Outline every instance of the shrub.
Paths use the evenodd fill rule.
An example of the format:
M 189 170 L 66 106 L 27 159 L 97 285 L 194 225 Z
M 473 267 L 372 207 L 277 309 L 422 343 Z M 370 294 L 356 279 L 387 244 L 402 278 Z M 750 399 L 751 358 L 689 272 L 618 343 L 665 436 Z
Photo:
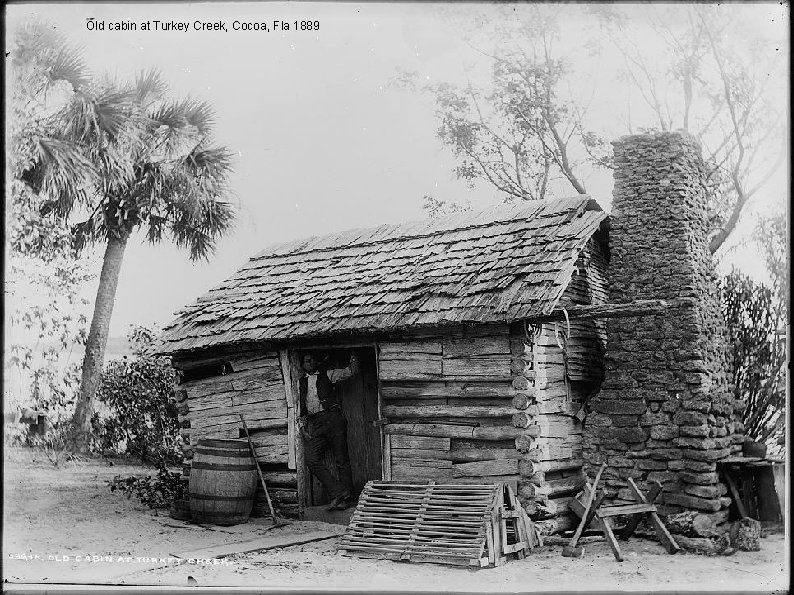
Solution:
M 786 353 L 785 338 L 780 336 L 778 332 L 786 326 L 786 309 L 770 287 L 754 282 L 747 276 L 734 272 L 723 279 L 723 304 L 726 320 L 731 336 L 736 397 L 746 402 L 742 417 L 747 437 L 760 442 L 768 442 L 775 452 L 784 444 L 786 407 Z
M 176 371 L 171 367 L 170 358 L 156 356 L 151 353 L 155 340 L 154 331 L 142 327 L 134 327 L 128 337 L 133 346 L 133 356 L 109 362 L 102 375 L 96 398 L 106 409 L 93 417 L 94 429 L 93 448 L 102 452 L 120 454 L 129 454 L 160 467 L 181 462 L 182 457 L 176 404 L 174 400 L 174 388 L 178 379 Z
M 180 479 L 180 473 L 169 471 L 166 467 L 161 467 L 156 476 L 131 476 L 125 477 L 117 476 L 107 482 L 112 492 L 119 491 L 126 494 L 128 498 L 135 496 L 145 505 L 153 509 L 168 508 L 174 501 L 184 497 L 184 483 Z

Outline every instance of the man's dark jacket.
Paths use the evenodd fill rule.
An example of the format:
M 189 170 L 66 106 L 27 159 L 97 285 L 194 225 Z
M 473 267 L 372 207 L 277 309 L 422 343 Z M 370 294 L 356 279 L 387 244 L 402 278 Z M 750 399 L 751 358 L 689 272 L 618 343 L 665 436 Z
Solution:
M 334 385 L 329 378 L 325 370 L 319 369 L 317 375 L 317 395 L 322 409 L 326 410 L 338 404 L 336 392 Z M 308 390 L 308 376 L 304 375 L 299 380 L 300 410 L 300 415 L 304 415 L 308 414 L 308 410 L 306 402 L 306 398 Z

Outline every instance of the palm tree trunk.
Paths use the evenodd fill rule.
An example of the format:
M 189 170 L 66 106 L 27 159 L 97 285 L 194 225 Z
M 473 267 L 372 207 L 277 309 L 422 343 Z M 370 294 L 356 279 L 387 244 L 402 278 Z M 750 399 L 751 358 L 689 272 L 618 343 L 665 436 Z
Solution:
M 120 237 L 111 236 L 106 246 L 92 320 L 86 343 L 82 369 L 82 376 L 79 394 L 72 423 L 73 435 L 73 445 L 76 450 L 84 452 L 88 447 L 96 393 L 100 379 L 109 329 L 122 262 L 129 234 L 123 233 Z

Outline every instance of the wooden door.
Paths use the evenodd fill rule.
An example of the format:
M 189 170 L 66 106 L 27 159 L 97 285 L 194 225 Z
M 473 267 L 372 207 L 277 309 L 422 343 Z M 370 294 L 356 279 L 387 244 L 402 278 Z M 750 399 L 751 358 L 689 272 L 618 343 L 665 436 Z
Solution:
M 350 455 L 353 482 L 356 493 L 360 492 L 367 481 L 382 478 L 381 426 L 375 423 L 379 418 L 378 395 L 375 349 L 367 347 L 355 348 L 359 360 L 360 374 L 340 383 L 338 387 L 343 413 L 348 423 L 348 451 Z
M 336 388 L 343 414 L 347 421 L 348 445 L 354 491 L 358 494 L 368 480 L 382 479 L 382 445 L 381 425 L 371 423 L 380 419 L 379 411 L 376 355 L 374 347 L 356 347 L 354 350 L 359 360 L 359 374 L 338 383 Z M 321 483 L 309 473 L 305 466 L 299 463 L 303 468 L 305 478 L 306 506 L 326 504 L 330 499 Z M 347 366 L 350 349 L 331 347 L 319 347 L 312 349 L 330 368 Z M 337 476 L 332 454 L 329 449 L 325 457 L 325 463 L 333 477 Z

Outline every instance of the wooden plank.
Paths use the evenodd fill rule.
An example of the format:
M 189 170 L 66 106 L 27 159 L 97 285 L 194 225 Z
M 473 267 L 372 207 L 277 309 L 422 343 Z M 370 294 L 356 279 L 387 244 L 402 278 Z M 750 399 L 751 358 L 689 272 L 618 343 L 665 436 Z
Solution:
M 392 455 L 393 459 L 411 459 L 440 460 L 451 461 L 450 453 L 447 451 L 424 449 L 392 449 Z
M 188 390 L 188 402 L 189 412 L 194 412 L 206 410 L 217 410 L 234 405 L 232 397 L 238 393 L 232 390 L 227 390 L 214 393 L 209 393 L 198 396 L 193 395 Z
M 288 435 L 281 433 L 273 433 L 281 430 L 266 429 L 257 431 L 256 433 L 249 431 L 253 443 L 255 447 L 273 447 L 287 449 L 288 445 Z
M 454 464 L 452 465 L 453 477 L 474 477 L 501 475 L 518 475 L 518 461 L 515 459 L 498 459 L 496 460 L 471 462 Z
M 533 427 L 522 429 L 504 426 L 496 426 L 492 427 L 484 426 L 477 427 L 437 424 L 388 424 L 384 426 L 384 431 L 389 434 L 399 435 L 430 436 L 457 438 L 499 440 L 514 438 L 521 436 L 539 435 L 539 428 L 533 430 Z
M 673 537 L 667 529 L 656 512 L 650 512 L 647 516 L 661 544 L 667 549 L 668 553 L 672 554 L 680 550 L 680 548 Z M 647 500 L 645 496 L 630 477 L 627 481 L 629 486 L 635 497 L 640 503 L 647 504 Z
M 283 402 L 277 404 L 270 402 L 262 402 L 253 404 L 239 405 L 229 405 L 222 408 L 191 411 L 186 417 L 192 421 L 199 421 L 205 425 L 211 425 L 219 423 L 226 423 L 227 418 L 236 417 L 239 422 L 239 414 L 243 414 L 247 419 L 278 419 L 282 418 L 286 419 L 287 413 L 287 409 Z
M 393 466 L 427 467 L 431 467 L 437 469 L 452 469 L 452 464 L 450 460 L 432 459 L 424 459 L 416 457 L 401 457 L 397 455 L 402 451 L 394 451 L 392 458 L 392 462 Z
M 263 374 L 269 379 L 274 381 L 279 379 L 281 374 L 277 354 L 276 357 L 268 358 L 246 359 L 241 359 L 238 361 L 231 361 L 235 373 L 250 372 Z
M 512 416 L 516 411 L 513 407 L 507 406 L 435 405 L 407 406 L 388 405 L 383 407 L 383 413 L 390 418 L 418 417 L 422 418 L 443 417 L 478 418 L 500 418 Z
M 447 377 L 465 376 L 472 377 L 503 377 L 510 376 L 510 355 L 474 355 L 467 357 L 463 357 L 449 358 L 445 355 L 443 359 L 442 370 L 442 376 Z
M 642 515 L 634 515 L 629 521 L 622 531 L 620 538 L 627 541 L 636 529 L 643 517 Z M 649 503 L 653 503 L 661 492 L 662 490 L 662 485 L 658 482 L 654 482 L 649 491 L 646 500 Z
M 304 460 L 304 444 L 303 440 L 295 428 L 295 435 L 296 481 L 297 485 L 299 512 L 311 505 L 311 478 Z M 295 405 L 295 420 L 301 413 L 298 402 L 299 391 L 298 382 L 297 371 L 301 369 L 301 365 L 299 359 L 299 352 L 293 349 L 287 350 L 288 360 L 289 380 Z
M 438 381 L 425 381 L 427 382 L 409 384 L 403 383 L 398 384 L 387 382 L 381 382 L 381 392 L 383 397 L 388 400 L 401 399 L 442 398 L 511 398 L 520 393 L 507 382 L 501 384 L 491 383 L 487 386 L 475 386 L 465 383 L 461 383 L 456 386 L 449 386 L 446 382 Z
M 286 408 L 272 409 L 258 408 L 249 406 L 244 408 L 228 408 L 224 411 L 232 411 L 235 413 L 219 414 L 213 411 L 214 415 L 201 415 L 201 412 L 187 416 L 191 422 L 191 429 L 202 428 L 210 428 L 218 426 L 239 425 L 239 412 L 246 416 L 246 421 L 251 423 L 252 427 L 276 427 L 274 426 L 262 426 L 260 422 L 269 421 L 279 422 L 280 426 L 287 427 Z
M 392 435 L 392 448 L 397 449 L 429 449 L 441 451 L 448 451 L 450 448 L 450 438 L 440 437 L 414 436 Z
M 442 359 L 440 355 L 424 355 L 409 359 L 405 358 L 401 359 L 381 360 L 380 365 L 380 380 L 384 381 L 395 380 L 407 380 L 440 378 L 442 374 Z
M 449 451 L 449 456 L 453 463 L 460 463 L 480 461 L 487 461 L 497 459 L 522 459 L 524 455 L 515 449 L 487 448 L 481 448 L 479 449 L 453 449 Z
M 196 436 L 209 437 L 210 434 L 216 434 L 219 436 L 229 433 L 234 434 L 228 437 L 239 438 L 239 432 L 240 426 L 238 417 L 237 422 L 207 427 L 197 427 L 191 428 L 191 439 Z M 273 428 L 286 428 L 287 424 L 286 419 L 282 419 L 272 420 L 266 419 L 264 420 L 256 420 L 251 423 L 251 429 L 259 430 Z
M 408 356 L 420 354 L 423 355 L 442 355 L 442 343 L 439 341 L 425 341 L 413 340 L 415 341 L 397 342 L 380 342 L 378 345 L 378 356 L 380 360 L 403 359 Z
M 450 482 L 464 484 L 470 484 L 479 483 L 483 485 L 490 485 L 498 483 L 505 483 L 512 489 L 517 492 L 518 490 L 517 486 L 521 478 L 519 475 L 489 475 L 485 476 L 476 476 L 456 477 L 449 480 Z
M 598 518 L 597 521 L 605 536 L 607 542 L 615 557 L 618 562 L 622 562 L 624 560 L 619 546 L 609 523 L 606 519 Z
M 297 437 L 297 400 L 292 385 L 288 350 L 279 350 L 279 361 L 281 368 L 283 381 L 282 382 L 287 410 L 288 450 L 288 460 L 287 464 L 289 469 L 296 469 L 296 458 L 295 445 Z
M 443 354 L 445 358 L 454 358 L 489 355 L 510 355 L 510 341 L 508 333 L 498 335 L 481 337 L 455 337 L 445 336 L 443 342 Z
M 730 471 L 726 471 L 725 476 L 727 482 L 735 503 L 740 514 L 740 518 L 744 518 L 748 516 L 747 511 L 744 506 L 744 504 L 740 496 L 733 477 L 733 472 L 731 469 Z
M 631 317 L 662 313 L 672 310 L 691 308 L 696 305 L 696 300 L 686 297 L 667 300 L 658 299 L 646 300 L 637 300 L 626 303 L 610 303 L 583 305 L 574 305 L 566 309 L 568 319 L 590 320 L 623 317 Z M 531 320 L 533 322 L 561 321 L 566 319 L 565 313 L 560 309 L 555 309 L 550 314 L 534 316 Z
M 655 505 L 638 503 L 639 504 L 615 505 L 600 508 L 596 513 L 597 517 L 604 518 L 614 516 L 641 513 L 657 512 L 657 509 Z
M 279 384 L 268 384 L 252 390 L 242 391 L 237 391 L 232 394 L 232 401 L 233 405 L 242 405 L 262 402 L 271 403 L 277 403 L 281 405 L 286 405 L 283 386 L 280 382 Z
M 381 479 L 389 480 L 392 478 L 391 463 L 392 437 L 379 429 L 379 434 L 381 442 Z M 376 345 L 374 350 L 375 352 L 375 363 L 376 383 L 377 399 L 378 419 L 384 419 L 383 410 L 383 397 L 381 392 L 382 384 L 380 381 L 380 348 Z
M 430 480 L 447 481 L 451 480 L 451 470 L 443 471 L 432 468 L 404 467 L 398 466 L 393 464 L 392 469 L 392 475 L 394 479 L 401 480 Z

